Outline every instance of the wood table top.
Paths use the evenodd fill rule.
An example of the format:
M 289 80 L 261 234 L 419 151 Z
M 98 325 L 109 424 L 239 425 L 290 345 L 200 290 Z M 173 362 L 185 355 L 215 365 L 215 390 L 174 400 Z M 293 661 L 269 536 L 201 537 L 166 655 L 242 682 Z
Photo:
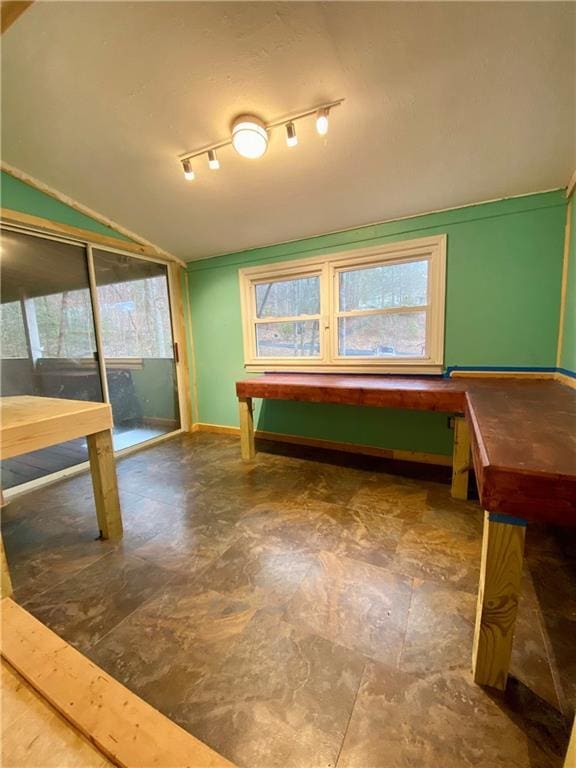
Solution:
M 487 511 L 552 522 L 576 525 L 576 391 L 556 381 L 546 380 L 497 378 L 493 379 L 389 376 L 366 376 L 318 374 L 266 374 L 260 377 L 236 382 L 238 396 L 438 411 L 465 414 L 470 425 L 473 457 L 481 503 Z
M 73 439 L 112 428 L 112 415 L 110 405 L 103 403 L 65 399 L 30 396 L 0 397 L 0 459 L 6 459 Z

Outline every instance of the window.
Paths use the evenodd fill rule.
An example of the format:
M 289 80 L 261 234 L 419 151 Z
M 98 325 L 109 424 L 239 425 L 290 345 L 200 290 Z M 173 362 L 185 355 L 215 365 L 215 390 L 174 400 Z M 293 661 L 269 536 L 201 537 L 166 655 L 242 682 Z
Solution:
M 316 258 L 239 270 L 243 323 L 245 363 L 248 370 L 259 371 L 306 370 L 364 372 L 441 372 L 443 364 L 443 352 L 446 236 L 440 236 L 368 248 Z

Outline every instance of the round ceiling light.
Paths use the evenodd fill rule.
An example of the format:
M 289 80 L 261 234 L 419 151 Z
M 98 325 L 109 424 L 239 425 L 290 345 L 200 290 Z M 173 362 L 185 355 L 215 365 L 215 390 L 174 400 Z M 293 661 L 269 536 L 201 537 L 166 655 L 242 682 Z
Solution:
M 236 151 L 243 157 L 251 159 L 255 159 L 263 156 L 267 149 L 268 143 L 268 135 L 264 123 L 256 117 L 249 115 L 242 115 L 234 121 L 232 129 L 232 143 Z

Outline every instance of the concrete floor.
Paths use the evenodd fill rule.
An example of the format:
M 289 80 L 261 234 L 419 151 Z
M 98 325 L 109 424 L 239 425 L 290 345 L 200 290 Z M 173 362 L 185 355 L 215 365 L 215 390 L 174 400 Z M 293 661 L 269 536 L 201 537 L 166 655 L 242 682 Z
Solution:
M 121 545 L 94 540 L 96 525 L 89 477 L 82 475 L 12 501 L 4 511 L 2 526 L 18 601 L 42 621 L 155 707 L 243 768 L 463 768 L 553 768 L 561 765 L 576 697 L 576 531 L 529 526 L 525 575 L 510 682 L 505 694 L 479 688 L 471 680 L 470 661 L 480 556 L 482 513 L 477 503 L 451 500 L 447 470 L 268 445 L 252 466 L 241 463 L 236 438 L 200 434 L 178 437 L 117 462 L 126 533 Z

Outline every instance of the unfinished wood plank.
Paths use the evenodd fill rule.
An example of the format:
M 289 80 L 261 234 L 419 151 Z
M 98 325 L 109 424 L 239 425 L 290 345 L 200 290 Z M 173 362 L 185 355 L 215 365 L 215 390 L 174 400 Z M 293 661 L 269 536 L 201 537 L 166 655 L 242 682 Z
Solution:
M 522 575 L 524 543 L 526 526 L 525 521 L 485 512 L 480 579 L 473 650 L 473 669 L 474 679 L 477 684 L 490 686 L 505 690 L 510 662 Z
M 233 768 L 232 764 L 171 721 L 127 689 L 73 648 L 10 599 L 2 601 L 2 656 L 53 706 L 108 757 L 116 764 L 125 768 Z
M 7 597 L 11 596 L 13 590 L 12 587 L 11 579 L 2 536 L 0 534 L 0 558 L 1 574 L 0 593 L 0 597 Z
M 187 353 L 183 298 L 182 293 L 182 283 L 184 270 L 176 264 L 170 264 L 168 268 L 169 276 L 168 280 L 174 340 L 175 344 L 175 359 L 181 427 L 184 431 L 191 431 L 192 422 L 190 388 L 188 355 Z
M 239 400 L 240 424 L 241 456 L 244 461 L 250 461 L 254 460 L 255 456 L 254 429 L 253 420 L 253 415 L 252 398 L 248 397 L 244 398 L 240 397 Z
M 122 537 L 123 531 L 117 483 L 111 431 L 106 430 L 87 436 L 90 465 L 95 501 L 100 534 L 103 539 L 116 538 Z
M 12 596 L 12 584 L 2 536 L 0 532 L 0 598 Z M 0 488 L 0 509 L 5 506 L 4 494 Z
M 102 753 L 65 719 L 18 674 L 3 658 L 1 664 L 1 679 L 2 699 L 1 717 L 2 735 L 2 764 L 4 768 L 72 768 L 103 768 L 114 765 Z
M 0 421 L 1 427 L 0 458 L 4 460 L 103 430 L 112 427 L 111 409 L 109 404 L 76 400 L 30 396 L 0 397 Z
M 2 208 L 0 214 L 3 221 L 24 225 L 36 229 L 69 237 L 81 242 L 110 247 L 157 261 L 178 263 L 182 267 L 186 266 L 185 262 L 157 247 L 140 240 L 125 240 L 111 235 L 107 235 L 27 213 L 10 209 Z M 81 210 L 77 204 L 72 204 L 69 199 L 51 192 L 45 193 L 62 201 L 69 200 L 65 204 L 70 205 L 77 210 Z M 9 168 L 3 163 L 1 168 L 11 175 L 20 178 L 20 173 L 16 174 L 15 169 Z M 100 221 L 107 226 L 112 226 L 95 214 L 86 214 Z M 23 179 L 27 184 L 40 188 L 38 183 Z M 112 228 L 122 231 L 118 224 Z M 131 236 L 128 232 L 124 231 L 127 236 Z
M 468 424 L 464 416 L 456 416 L 454 422 L 454 442 L 453 451 L 452 474 L 451 494 L 454 499 L 468 499 L 469 473 L 471 465 L 471 456 L 470 433 Z

